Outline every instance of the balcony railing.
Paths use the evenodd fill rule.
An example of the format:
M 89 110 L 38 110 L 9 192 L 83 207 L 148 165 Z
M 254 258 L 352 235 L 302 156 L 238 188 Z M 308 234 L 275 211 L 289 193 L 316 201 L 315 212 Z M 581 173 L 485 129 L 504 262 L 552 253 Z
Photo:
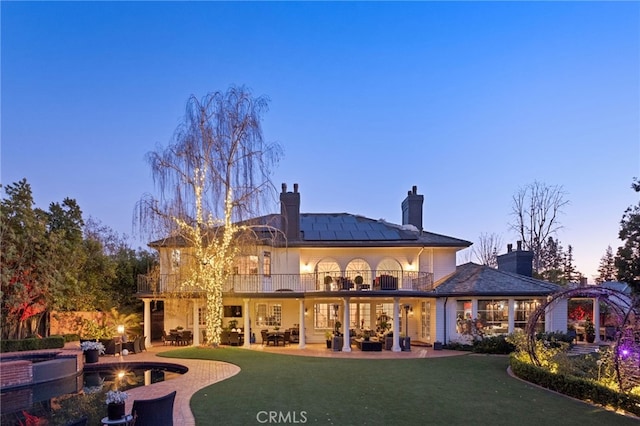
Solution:
M 433 274 L 424 272 L 394 271 L 385 271 L 376 273 L 375 279 L 372 272 L 364 273 L 350 273 L 342 274 L 338 272 L 264 275 L 260 274 L 237 274 L 231 275 L 223 286 L 223 292 L 246 293 L 268 293 L 288 291 L 297 292 L 342 291 L 353 291 L 357 292 L 386 290 L 387 291 L 399 290 L 428 291 L 433 290 Z M 137 294 L 151 294 L 160 295 L 170 293 L 197 293 L 203 290 L 196 286 L 189 287 L 184 285 L 185 277 L 175 274 L 159 275 L 138 275 Z

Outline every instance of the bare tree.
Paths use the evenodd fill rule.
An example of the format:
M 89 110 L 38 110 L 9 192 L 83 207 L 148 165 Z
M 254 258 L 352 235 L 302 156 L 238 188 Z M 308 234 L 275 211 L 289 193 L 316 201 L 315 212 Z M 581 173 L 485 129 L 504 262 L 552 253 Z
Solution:
M 559 221 L 559 216 L 562 212 L 563 207 L 570 202 L 564 198 L 566 194 L 562 186 L 550 185 L 535 181 L 519 189 L 513 197 L 512 214 L 515 218 L 509 227 L 516 232 L 523 243 L 525 249 L 530 250 L 534 253 L 533 268 L 537 273 L 540 268 L 540 258 L 543 246 L 549 236 L 553 235 L 562 227 Z
M 148 236 L 163 237 L 170 236 L 185 242 L 190 254 L 188 276 L 182 283 L 183 289 L 195 289 L 203 293 L 206 301 L 205 323 L 207 339 L 215 346 L 219 345 L 222 328 L 223 310 L 222 296 L 223 286 L 232 270 L 233 259 L 241 252 L 251 227 L 245 220 L 259 215 L 264 203 L 275 190 L 269 178 L 271 167 L 276 164 L 282 153 L 279 145 L 265 142 L 262 135 L 261 116 L 267 110 L 268 99 L 264 97 L 253 97 L 250 91 L 243 87 L 231 87 L 225 92 L 210 93 L 200 100 L 193 96 L 189 98 L 183 123 L 178 127 L 169 146 L 147 154 L 153 177 L 160 194 L 159 199 L 146 194 L 138 204 L 136 221 Z
M 472 249 L 473 254 L 480 264 L 489 266 L 493 268 L 497 268 L 497 257 L 499 251 L 503 245 L 503 241 L 501 236 L 495 233 L 481 233 L 478 239 L 477 245 L 474 245 Z

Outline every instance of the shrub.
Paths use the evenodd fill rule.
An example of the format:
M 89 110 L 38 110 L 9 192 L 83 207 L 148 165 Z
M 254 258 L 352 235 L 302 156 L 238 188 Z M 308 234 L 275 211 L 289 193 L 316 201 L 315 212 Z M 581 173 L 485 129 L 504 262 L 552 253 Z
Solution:
M 3 340 L 1 343 L 0 352 L 4 353 L 7 352 L 15 352 L 45 349 L 56 349 L 64 347 L 65 339 L 61 336 L 53 336 L 45 338 L 31 338 L 16 340 Z
M 510 363 L 511 369 L 514 374 L 522 379 L 572 397 L 602 405 L 624 410 L 635 415 L 640 415 L 640 396 L 622 393 L 615 390 L 599 384 L 593 381 L 564 374 L 555 374 L 545 369 L 521 360 L 513 354 L 510 359 Z
M 507 341 L 505 335 L 495 335 L 497 336 L 486 337 L 481 340 L 474 342 L 473 347 L 473 352 L 477 353 L 498 354 L 509 354 L 515 350 L 515 345 Z

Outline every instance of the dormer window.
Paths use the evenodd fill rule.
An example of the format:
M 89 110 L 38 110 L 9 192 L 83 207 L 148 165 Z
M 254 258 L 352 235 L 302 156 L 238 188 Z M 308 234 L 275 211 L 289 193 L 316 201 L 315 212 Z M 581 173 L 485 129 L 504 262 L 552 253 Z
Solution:
M 177 269 L 180 267 L 181 259 L 181 251 L 178 249 L 174 249 L 171 253 L 171 261 L 172 269 Z

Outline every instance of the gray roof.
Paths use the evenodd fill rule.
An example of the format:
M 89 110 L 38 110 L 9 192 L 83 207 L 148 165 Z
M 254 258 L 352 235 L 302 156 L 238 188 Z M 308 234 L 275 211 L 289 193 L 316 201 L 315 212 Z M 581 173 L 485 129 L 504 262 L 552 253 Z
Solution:
M 434 292 L 440 295 L 449 296 L 470 295 L 468 296 L 486 295 L 505 296 L 509 295 L 516 296 L 537 296 L 550 294 L 562 289 L 558 285 L 529 277 L 499 270 L 483 265 L 478 265 L 470 262 L 457 267 L 454 273 L 434 284 L 435 288 Z
M 462 248 L 470 246 L 471 242 L 464 240 L 425 231 L 420 231 L 412 225 L 405 226 L 346 213 L 302 213 L 300 217 L 300 227 L 301 235 L 299 240 L 285 242 L 289 247 L 323 247 L 396 247 L 400 246 L 419 247 L 458 247 Z M 265 241 L 281 240 L 279 235 L 272 229 L 281 227 L 280 214 L 271 214 L 254 218 L 243 223 L 253 225 L 253 231 Z M 153 247 L 164 246 L 184 246 L 185 242 L 182 238 L 170 237 L 148 244 Z
M 301 214 L 300 224 L 301 234 L 300 242 L 289 241 L 289 245 L 313 245 L 342 245 L 351 246 L 355 245 L 376 246 L 434 246 L 467 247 L 472 244 L 468 241 L 424 231 L 420 231 L 412 225 L 404 226 L 390 223 L 383 220 L 376 220 L 357 215 L 345 213 L 308 214 Z

